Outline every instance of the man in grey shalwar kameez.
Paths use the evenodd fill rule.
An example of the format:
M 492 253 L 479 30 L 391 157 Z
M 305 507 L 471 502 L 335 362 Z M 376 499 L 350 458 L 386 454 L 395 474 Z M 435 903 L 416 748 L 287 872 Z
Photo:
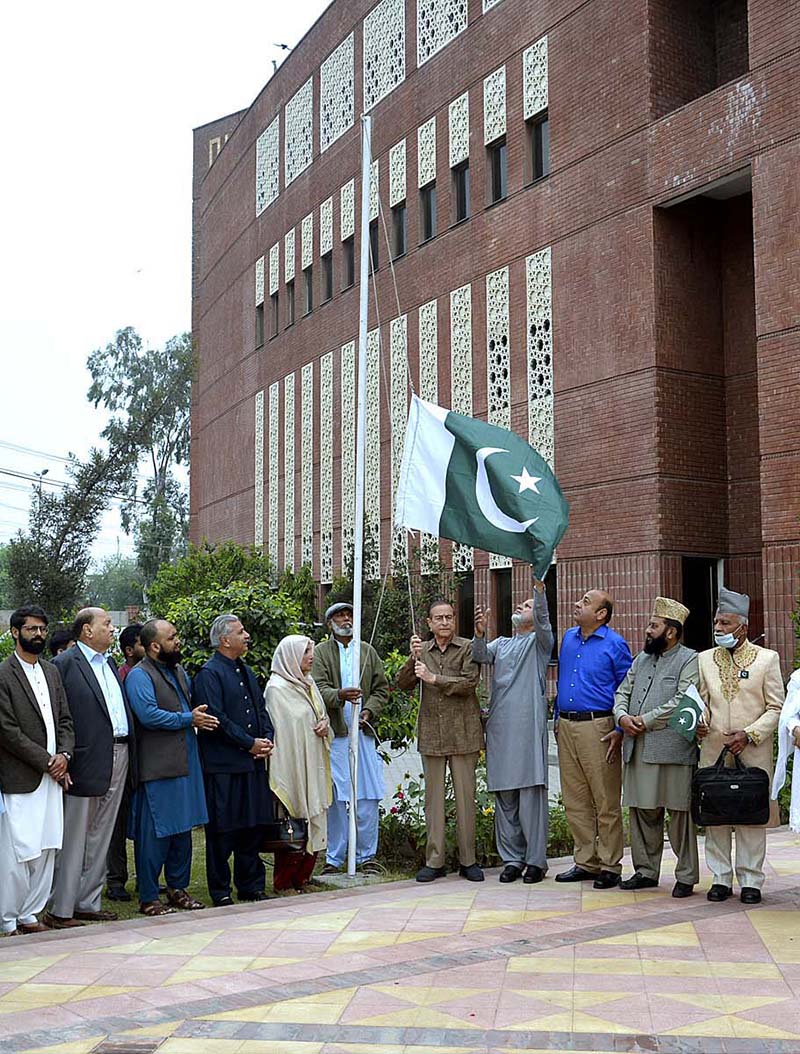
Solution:
M 677 858 L 672 897 L 681 898 L 691 895 L 700 877 L 696 833 L 690 810 L 692 776 L 697 764 L 697 745 L 668 726 L 669 719 L 689 686 L 698 684 L 698 657 L 696 652 L 680 643 L 684 623 L 690 612 L 685 606 L 669 598 L 657 597 L 646 632 L 644 650 L 637 655 L 615 696 L 614 715 L 623 733 L 623 803 L 630 808 L 631 853 L 635 874 L 620 884 L 623 891 L 656 887 L 659 883 L 666 813 L 669 813 L 668 839 Z
M 533 599 L 526 600 L 513 613 L 514 635 L 486 642 L 485 633 L 489 612 L 478 608 L 475 618 L 475 635 L 472 642 L 472 657 L 476 663 L 493 665 L 492 691 L 486 730 L 487 788 L 495 794 L 495 832 L 498 851 L 505 865 L 499 881 L 509 883 L 522 876 L 525 884 L 543 880 L 547 868 L 548 804 L 548 715 L 545 691 L 547 666 L 553 647 L 553 637 L 543 583 L 536 581 Z

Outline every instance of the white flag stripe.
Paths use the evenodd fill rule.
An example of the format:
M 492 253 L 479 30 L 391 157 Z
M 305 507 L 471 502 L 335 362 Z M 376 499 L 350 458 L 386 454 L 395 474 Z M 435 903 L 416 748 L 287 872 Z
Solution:
M 396 501 L 395 526 L 425 531 L 437 538 L 446 495 L 446 476 L 455 441 L 455 436 L 445 428 L 444 423 L 449 411 L 432 403 L 426 402 L 413 395 L 409 412 Z

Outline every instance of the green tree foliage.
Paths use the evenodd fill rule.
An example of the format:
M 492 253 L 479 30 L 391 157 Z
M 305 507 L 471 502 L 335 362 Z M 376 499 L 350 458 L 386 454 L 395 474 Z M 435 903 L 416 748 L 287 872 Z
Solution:
M 148 591 L 148 609 L 154 615 L 160 615 L 167 611 L 179 598 L 192 596 L 203 591 L 226 588 L 235 582 L 271 585 L 275 577 L 268 556 L 255 546 L 243 546 L 233 541 L 226 541 L 215 545 L 206 541 L 198 546 L 190 544 L 187 553 L 173 564 L 162 565 Z
M 178 596 L 163 612 L 164 617 L 176 625 L 181 639 L 184 665 L 191 674 L 195 674 L 214 652 L 209 639 L 209 631 L 214 618 L 223 613 L 232 613 L 239 617 L 252 638 L 246 658 L 263 688 L 269 676 L 271 660 L 276 646 L 285 635 L 298 632 L 299 606 L 290 596 L 274 591 L 265 581 L 250 583 L 236 581 L 223 585 L 217 585 L 189 595 Z
M 86 598 L 89 605 L 100 606 L 113 611 L 120 611 L 131 605 L 142 606 L 143 598 L 139 572 L 136 560 L 130 557 L 116 555 L 105 558 L 97 572 L 88 574 Z
M 85 463 L 72 458 L 66 470 L 68 484 L 56 492 L 34 487 L 27 531 L 20 531 L 7 545 L 7 567 L 10 603 L 13 607 L 30 602 L 38 603 L 54 616 L 74 607 L 83 594 L 91 557 L 90 550 L 99 528 L 101 515 L 120 488 L 137 436 L 120 437 L 120 446 L 107 455 L 94 447 Z
M 142 435 L 137 460 L 144 459 L 147 467 L 147 481 L 140 496 L 137 492 L 137 472 L 130 471 L 125 482 L 126 499 L 122 508 L 123 527 L 134 530 L 139 565 L 146 587 L 154 579 L 160 566 L 185 552 L 188 524 L 188 508 L 185 488 L 174 476 L 175 467 L 189 464 L 191 387 L 193 371 L 193 355 L 190 333 L 172 337 L 162 349 L 145 349 L 139 336 L 131 326 L 118 331 L 112 343 L 92 353 L 86 364 L 93 378 L 88 397 L 95 407 L 102 406 L 112 414 L 102 434 L 114 449 L 133 431 Z
M 11 593 L 9 576 L 8 572 L 9 560 L 9 550 L 7 545 L 3 544 L 0 547 L 0 608 L 8 608 L 11 603 Z
M 435 573 L 425 575 L 410 573 L 406 572 L 387 577 L 384 591 L 383 580 L 362 582 L 362 636 L 372 642 L 379 654 L 384 657 L 395 651 L 408 655 L 409 639 L 414 632 L 424 638 L 428 635 L 426 619 L 428 606 L 432 600 L 443 597 L 454 602 L 460 578 L 441 563 Z M 326 602 L 330 604 L 340 601 L 353 601 L 353 574 L 351 558 L 343 575 L 335 579 Z M 418 563 L 419 552 L 415 551 L 412 555 L 413 563 Z
M 317 586 L 309 564 L 304 564 L 296 573 L 288 568 L 281 574 L 278 585 L 279 590 L 293 597 L 300 607 L 300 619 L 304 627 L 304 632 L 308 632 L 310 636 L 315 636 L 314 625 L 318 621 L 317 614 Z

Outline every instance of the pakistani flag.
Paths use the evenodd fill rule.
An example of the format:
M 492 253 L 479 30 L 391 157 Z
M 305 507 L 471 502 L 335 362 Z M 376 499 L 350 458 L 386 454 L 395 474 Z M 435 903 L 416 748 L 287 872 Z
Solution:
M 689 741 L 695 740 L 697 725 L 705 709 L 705 703 L 694 685 L 691 685 L 680 699 L 668 722 L 668 726 L 675 730 Z
M 408 419 L 397 497 L 395 524 L 531 563 L 538 578 L 543 578 L 552 560 L 552 553 L 564 534 L 568 523 L 568 505 L 554 476 L 544 459 L 526 442 L 510 431 L 447 410 L 413 396 Z

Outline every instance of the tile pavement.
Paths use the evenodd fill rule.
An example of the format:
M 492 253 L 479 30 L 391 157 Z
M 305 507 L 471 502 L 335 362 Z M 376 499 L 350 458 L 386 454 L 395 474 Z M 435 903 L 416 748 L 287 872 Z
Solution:
M 559 1050 L 688 1054 L 798 1054 L 800 1042 L 800 839 L 782 829 L 770 833 L 765 903 L 749 910 L 735 898 L 721 905 L 706 902 L 707 873 L 693 899 L 672 900 L 668 876 L 658 889 L 639 893 L 595 892 L 589 884 L 557 885 L 552 877 L 562 864 L 553 861 L 547 880 L 535 886 L 499 885 L 495 871 L 480 886 L 452 877 L 427 887 L 404 881 L 158 919 L 125 922 L 0 941 L 0 1054 L 87 1054 L 103 1043 L 156 1045 L 160 1054 L 437 1054 L 530 1054 Z M 673 866 L 667 849 L 664 874 Z

